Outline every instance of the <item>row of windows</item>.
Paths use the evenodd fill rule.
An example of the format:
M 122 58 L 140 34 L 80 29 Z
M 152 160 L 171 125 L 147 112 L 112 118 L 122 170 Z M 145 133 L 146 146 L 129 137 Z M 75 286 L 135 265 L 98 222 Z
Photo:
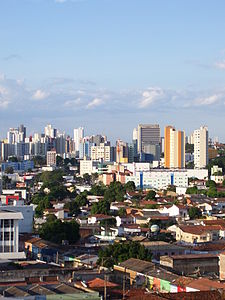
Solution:
M 6 241 L 10 241 L 9 240 L 13 241 L 14 239 L 14 232 L 9 233 L 11 232 L 0 232 L 0 241 L 4 241 L 2 240 Z
M 0 220 L 0 225 L 3 229 L 4 226 L 5 228 L 9 227 L 13 227 L 14 225 L 14 220 L 13 219 L 11 220 Z

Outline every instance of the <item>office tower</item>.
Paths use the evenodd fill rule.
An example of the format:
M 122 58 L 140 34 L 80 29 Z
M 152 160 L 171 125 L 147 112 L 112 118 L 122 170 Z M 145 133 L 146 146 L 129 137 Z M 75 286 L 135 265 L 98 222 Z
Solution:
M 138 132 L 137 128 L 134 128 L 133 131 L 133 141 L 138 139 Z
M 45 128 L 45 135 L 46 137 L 55 138 L 57 134 L 57 129 L 53 128 L 51 124 L 48 124 Z
M 207 166 L 208 162 L 208 128 L 204 126 L 201 126 L 200 129 L 195 130 L 194 133 L 194 165 L 196 169 L 199 169 L 204 168 Z
M 128 163 L 128 144 L 120 140 L 117 140 L 116 145 L 116 162 L 119 163 Z
M 81 144 L 84 137 L 84 128 L 82 127 L 78 127 L 80 128 L 74 129 L 74 139 L 75 147 L 75 151 L 79 151 L 80 145 Z
M 137 150 L 139 155 L 140 161 L 147 161 L 160 160 L 160 148 L 161 150 L 160 144 L 161 140 L 160 135 L 160 128 L 158 124 L 139 124 L 138 127 L 137 131 L 133 130 L 133 137 L 134 139 L 137 135 Z
M 19 127 L 19 133 L 20 133 L 22 137 L 22 141 L 24 142 L 26 137 L 26 128 L 22 123 Z
M 160 128 L 158 124 L 150 125 L 152 124 L 148 124 L 142 125 L 144 124 L 139 124 L 138 127 L 138 151 L 139 153 L 144 152 L 144 148 L 145 146 L 150 144 L 153 145 L 159 145 L 160 143 Z
M 96 146 L 100 146 L 101 143 L 105 143 L 107 141 L 107 137 L 105 136 L 103 136 L 99 134 L 98 135 L 94 135 L 90 137 L 90 143 L 96 145 Z
M 164 150 L 165 150 L 164 154 L 165 162 L 165 168 L 185 168 L 185 135 L 184 131 L 176 130 L 175 129 L 175 128 L 171 126 L 166 126 L 165 129 L 164 135 L 165 143 Z

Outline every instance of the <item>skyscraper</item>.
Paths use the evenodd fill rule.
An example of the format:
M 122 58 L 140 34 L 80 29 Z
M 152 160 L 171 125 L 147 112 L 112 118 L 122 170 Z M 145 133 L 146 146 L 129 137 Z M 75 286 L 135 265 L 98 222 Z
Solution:
M 165 127 L 164 135 L 165 143 L 164 148 L 165 168 L 185 168 L 185 135 L 184 131 L 176 130 L 175 129 L 175 128 L 171 126 L 166 126 L 168 127 Z
M 80 128 L 74 129 L 74 139 L 75 147 L 75 151 L 79 151 L 80 147 L 80 143 L 81 144 L 84 137 L 84 128 L 82 127 L 78 127 Z
M 208 128 L 205 126 L 201 126 L 200 129 L 195 130 L 194 133 L 194 165 L 196 169 L 199 169 L 204 168 L 207 166 L 208 162 Z
M 160 128 L 158 124 L 150 125 L 152 124 L 148 124 L 142 125 L 144 124 L 139 124 L 138 127 L 138 152 L 140 153 L 144 151 L 144 147 L 147 145 L 151 144 L 152 145 L 159 145 L 160 143 Z

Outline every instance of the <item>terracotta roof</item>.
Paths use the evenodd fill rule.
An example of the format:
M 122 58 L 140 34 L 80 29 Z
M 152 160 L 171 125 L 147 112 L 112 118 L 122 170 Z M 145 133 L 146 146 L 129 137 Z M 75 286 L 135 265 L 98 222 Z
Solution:
M 178 227 L 184 232 L 191 233 L 189 234 L 201 235 L 211 231 L 218 230 L 218 232 L 221 228 L 222 229 L 220 225 L 211 226 L 205 225 L 207 226 L 199 225 L 186 225 Z
M 195 288 L 201 291 L 208 291 L 214 289 L 221 289 L 225 290 L 225 284 L 221 283 L 218 281 L 214 281 L 207 278 L 200 278 L 196 280 L 194 280 L 188 284 L 188 287 Z
M 187 292 L 171 293 L 158 293 L 156 294 L 143 292 L 139 291 L 133 292 L 133 290 L 130 290 L 126 295 L 126 299 L 139 300 L 167 300 L 221 300 L 223 299 L 221 294 L 217 291 L 211 291 L 203 292 L 205 291 L 195 292 L 191 292 L 185 293 Z
M 87 286 L 90 288 L 104 288 L 106 284 L 107 287 L 117 287 L 118 285 L 112 282 L 108 281 L 105 282 L 105 280 L 98 278 L 96 278 L 87 282 Z

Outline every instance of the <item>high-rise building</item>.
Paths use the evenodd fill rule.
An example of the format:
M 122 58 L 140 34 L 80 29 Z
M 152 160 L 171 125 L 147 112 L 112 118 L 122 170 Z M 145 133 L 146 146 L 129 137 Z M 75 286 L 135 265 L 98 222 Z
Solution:
M 165 143 L 164 148 L 165 168 L 185 168 L 185 135 L 184 131 L 176 130 L 175 129 L 175 128 L 171 126 L 166 126 L 168 127 L 165 127 L 164 135 Z
M 74 139 L 75 147 L 75 151 L 79 151 L 80 145 L 81 144 L 84 137 L 84 128 L 82 127 L 78 127 L 80 128 L 74 129 Z
M 150 144 L 153 145 L 160 145 L 160 128 L 158 124 L 152 124 L 154 125 L 148 124 L 144 124 L 146 125 L 140 124 L 138 126 L 138 151 L 139 153 L 144 152 L 144 148 L 145 146 Z
M 47 165 L 50 166 L 56 166 L 56 150 L 54 149 L 50 150 L 52 151 L 47 151 Z
M 117 140 L 116 145 L 116 162 L 119 163 L 128 163 L 128 144 L 120 140 Z
M 102 160 L 106 162 L 112 161 L 111 160 L 111 150 L 110 143 L 108 142 L 106 143 L 99 143 L 101 144 L 97 146 L 91 146 L 91 159 L 94 160 Z
M 206 167 L 208 163 L 208 128 L 205 126 L 201 126 L 200 129 L 195 130 L 194 133 L 194 165 L 196 169 L 201 169 Z
M 45 135 L 46 137 L 55 138 L 57 134 L 57 129 L 53 128 L 51 124 L 48 124 L 45 128 Z

